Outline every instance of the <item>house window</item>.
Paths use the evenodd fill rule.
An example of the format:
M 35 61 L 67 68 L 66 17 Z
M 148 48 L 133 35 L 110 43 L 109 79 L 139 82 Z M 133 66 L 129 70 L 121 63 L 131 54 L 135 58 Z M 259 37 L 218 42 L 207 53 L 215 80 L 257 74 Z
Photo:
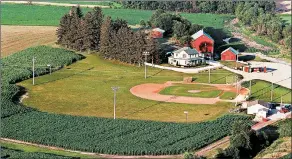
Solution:
M 183 54 L 183 58 L 186 58 L 186 56 L 187 55 Z
M 178 54 L 176 54 L 176 57 L 178 57 Z

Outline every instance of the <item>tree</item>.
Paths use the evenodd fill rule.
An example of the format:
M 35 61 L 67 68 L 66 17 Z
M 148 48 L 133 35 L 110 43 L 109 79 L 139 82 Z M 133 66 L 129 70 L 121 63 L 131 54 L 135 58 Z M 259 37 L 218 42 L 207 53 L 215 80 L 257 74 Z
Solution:
M 144 29 L 146 26 L 146 22 L 143 20 L 142 21 L 141 19 L 140 24 Z
M 57 44 L 58 44 L 68 47 L 69 43 L 68 34 L 69 30 L 70 32 L 69 28 L 70 22 L 70 18 L 69 14 L 66 14 L 61 18 L 59 26 L 57 29 L 57 33 L 56 31 L 57 37 Z
M 116 32 L 121 28 L 124 27 L 128 27 L 127 23 L 128 22 L 122 19 L 117 18 L 116 20 L 112 21 L 111 26 L 112 30 Z
M 174 21 L 173 30 L 173 32 L 174 36 L 179 38 L 184 36 L 189 35 L 189 31 L 190 25 L 183 23 L 179 21 Z
M 292 27 L 291 24 L 286 26 L 285 26 L 282 33 L 283 33 L 284 38 L 287 38 L 291 37 L 291 31 Z
M 111 49 L 110 44 L 111 46 L 111 42 L 110 40 L 111 38 L 111 34 L 110 34 L 112 30 L 111 31 L 111 26 L 112 20 L 111 22 L 111 17 L 106 17 L 106 18 L 103 22 L 101 26 L 100 44 L 100 52 L 102 56 L 106 59 L 110 57 Z
M 174 31 L 172 30 L 173 24 L 173 15 L 166 13 L 165 13 L 161 15 L 160 14 L 159 18 L 154 21 L 154 23 L 151 23 L 156 27 L 158 27 L 165 30 L 165 34 L 168 35 L 166 34 L 170 34 Z
M 291 37 L 289 37 L 285 39 L 285 44 L 286 48 L 288 48 L 291 52 L 291 46 L 292 44 Z
M 103 19 L 103 16 L 101 8 L 97 7 L 95 7 L 92 12 L 89 12 L 85 15 L 83 23 L 84 44 L 84 48 L 86 49 L 93 50 L 99 50 L 100 36 L 101 27 Z

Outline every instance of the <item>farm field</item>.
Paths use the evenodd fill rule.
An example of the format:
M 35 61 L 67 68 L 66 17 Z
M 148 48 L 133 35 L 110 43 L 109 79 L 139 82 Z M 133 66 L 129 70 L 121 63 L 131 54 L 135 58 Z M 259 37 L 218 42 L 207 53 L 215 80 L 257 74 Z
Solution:
M 251 99 L 257 99 L 267 101 L 271 101 L 271 88 L 272 84 L 269 82 L 258 80 L 252 80 L 252 85 L 251 90 L 252 88 L 251 95 Z M 287 88 L 282 87 L 277 85 L 274 85 L 273 94 L 273 102 L 281 102 L 281 96 L 283 96 L 283 102 L 286 103 L 291 103 L 291 90 Z M 243 86 L 247 88 L 249 87 L 249 82 L 245 82 L 247 83 L 243 83 Z
M 119 86 L 120 88 L 117 92 L 117 118 L 121 118 L 145 120 L 151 120 L 173 122 L 185 122 L 183 111 L 189 110 L 189 122 L 195 122 L 213 119 L 226 113 L 229 109 L 234 106 L 230 103 L 219 103 L 215 106 L 205 105 L 196 105 L 168 103 L 154 101 L 138 98 L 130 93 L 130 89 L 135 86 L 144 83 L 163 83 L 167 81 L 182 81 L 184 77 L 191 75 L 175 72 L 156 69 L 148 67 L 148 72 L 149 78 L 144 80 L 144 67 L 136 67 L 103 60 L 99 56 L 93 55 L 85 55 L 86 59 L 80 61 L 61 70 L 45 76 L 37 77 L 35 81 L 36 85 L 32 87 L 32 78 L 18 84 L 28 89 L 28 97 L 23 100 L 24 104 L 29 105 L 42 111 L 65 114 L 87 116 L 106 117 L 110 118 L 113 117 L 113 95 L 112 86 Z M 224 70 L 213 70 L 212 80 L 215 83 L 223 82 L 221 78 L 225 80 L 225 76 L 234 74 Z M 204 82 L 208 77 L 208 73 L 200 73 L 192 76 L 198 81 Z
M 4 57 L 16 52 L 20 51 L 29 47 L 40 45 L 51 45 L 55 43 L 56 39 L 56 35 L 55 35 L 57 27 L 49 26 L 10 26 L 2 25 L 1 28 L 1 57 Z
M 69 8 L 71 7 L 51 6 L 26 5 L 20 4 L 2 4 L 2 25 L 29 25 L 52 26 L 58 26 L 60 18 L 71 9 Z M 118 9 L 102 8 L 104 15 L 110 16 L 114 19 L 117 18 L 121 18 L 129 22 L 127 24 L 134 25 L 139 24 L 140 20 L 148 20 L 154 11 L 143 10 L 123 9 Z M 224 28 L 224 21 L 232 18 L 234 16 L 228 15 L 204 14 L 196 14 L 182 13 L 181 15 L 185 17 L 189 20 L 194 23 L 204 25 L 205 27 L 209 27 Z M 91 8 L 82 8 L 83 12 L 84 13 L 88 12 Z M 54 12 L 50 11 L 54 10 Z

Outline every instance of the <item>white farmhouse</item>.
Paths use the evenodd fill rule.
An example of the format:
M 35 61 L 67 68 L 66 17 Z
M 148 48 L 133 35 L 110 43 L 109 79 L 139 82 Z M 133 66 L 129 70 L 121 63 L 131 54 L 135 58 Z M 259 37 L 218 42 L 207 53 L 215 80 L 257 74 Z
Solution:
M 172 55 L 173 56 L 168 57 L 168 63 L 175 66 L 194 66 L 199 65 L 203 63 L 205 63 L 205 59 L 199 54 L 197 50 L 193 49 L 192 49 L 189 47 L 184 47 L 180 49 L 173 52 Z

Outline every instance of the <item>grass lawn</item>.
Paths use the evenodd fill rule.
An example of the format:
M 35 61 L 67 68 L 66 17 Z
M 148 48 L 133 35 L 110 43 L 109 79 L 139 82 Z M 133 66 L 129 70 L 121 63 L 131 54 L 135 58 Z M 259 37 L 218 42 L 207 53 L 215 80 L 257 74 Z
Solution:
M 223 95 L 220 96 L 220 99 L 229 99 L 227 100 L 234 99 L 236 97 L 236 93 L 232 92 L 224 92 Z
M 2 25 L 29 25 L 52 26 L 58 26 L 61 17 L 70 10 L 71 7 L 51 6 L 28 5 L 20 4 L 8 4 L 6 3 L 1 5 L 2 19 Z M 114 19 L 119 18 L 125 19 L 131 25 L 139 24 L 140 20 L 148 20 L 154 11 L 143 10 L 125 9 L 119 9 L 103 8 L 103 12 L 106 16 L 110 16 Z M 231 19 L 231 15 L 206 14 L 182 13 L 181 15 L 185 17 L 193 23 L 204 25 L 206 27 L 211 26 L 217 28 L 224 28 L 224 21 Z M 82 8 L 84 14 L 93 9 L 87 8 Z
M 282 20 L 288 24 L 291 24 L 291 14 L 281 14 L 280 17 Z
M 269 82 L 258 80 L 252 80 L 251 95 L 251 99 L 257 99 L 267 101 L 271 101 L 271 89 L 272 84 Z M 291 103 L 291 91 L 290 89 L 275 85 L 274 84 L 273 95 L 273 102 L 281 102 L 281 96 L 283 96 L 283 102 L 286 103 Z M 246 88 L 249 88 L 249 81 L 243 84 Z
M 216 87 L 209 86 L 197 84 L 181 84 L 179 85 L 171 86 L 164 89 L 159 93 L 162 94 L 169 95 L 186 96 L 195 97 L 210 98 L 214 98 L 218 97 L 218 95 L 223 91 L 217 89 Z M 201 91 L 196 93 L 187 92 L 191 90 L 196 90 Z
M 247 65 L 234 61 L 220 61 L 220 63 L 228 67 L 232 68 L 245 66 Z
M 147 120 L 167 121 L 178 122 L 185 122 L 184 110 L 189 111 L 189 121 L 194 122 L 214 119 L 226 113 L 233 105 L 229 103 L 219 103 L 215 105 L 198 105 L 182 104 L 158 102 L 139 98 L 131 94 L 129 90 L 136 85 L 144 83 L 163 83 L 167 81 L 182 81 L 184 77 L 195 76 L 197 81 L 205 82 L 209 75 L 205 73 L 200 73 L 195 75 L 185 74 L 172 71 L 162 70 L 148 67 L 148 79 L 144 79 L 144 67 L 137 67 L 103 60 L 94 54 L 89 55 L 85 55 L 87 58 L 56 72 L 49 75 L 40 76 L 35 79 L 36 85 L 32 87 L 32 79 L 24 81 L 18 84 L 27 88 L 29 97 L 24 100 L 24 104 L 47 112 L 76 115 L 86 116 L 109 117 L 113 117 L 113 95 L 112 86 L 119 86 L 120 88 L 117 92 L 117 106 L 116 110 L 117 118 L 123 118 Z M 225 75 L 234 75 L 230 72 L 225 70 L 215 70 L 211 72 L 216 74 L 213 80 L 219 84 L 220 80 L 215 81 L 215 77 L 219 79 L 223 77 L 225 82 Z
M 2 140 L 1 139 L 0 143 L 2 147 L 8 148 L 10 149 L 23 151 L 23 153 L 29 152 L 33 152 L 49 154 L 53 154 L 63 156 L 76 157 L 84 159 L 87 158 L 101 158 L 97 156 L 86 155 L 72 152 L 70 152 L 59 150 L 54 150 L 42 147 L 40 147 L 29 145 L 22 144 L 10 142 Z

